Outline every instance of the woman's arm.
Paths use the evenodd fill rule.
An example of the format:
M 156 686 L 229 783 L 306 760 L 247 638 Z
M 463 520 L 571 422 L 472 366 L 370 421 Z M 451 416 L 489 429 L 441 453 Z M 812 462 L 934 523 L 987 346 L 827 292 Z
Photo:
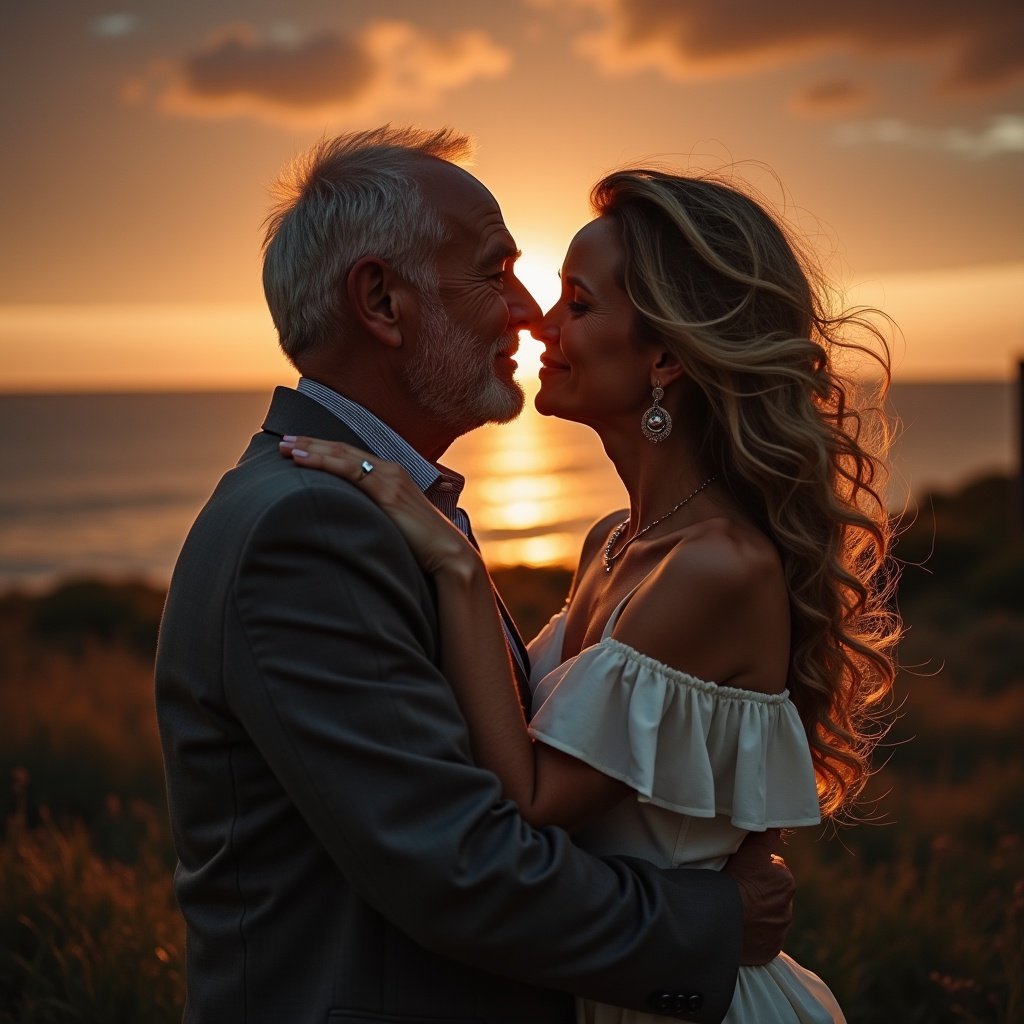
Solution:
M 498 775 L 506 796 L 515 802 L 526 820 L 534 825 L 553 824 L 572 831 L 632 792 L 629 788 L 577 759 L 530 738 L 519 702 L 512 667 L 490 579 L 480 556 L 464 535 L 427 501 L 402 468 L 342 443 L 301 438 L 281 444 L 282 453 L 301 466 L 328 471 L 352 482 L 392 517 L 407 539 L 420 564 L 436 580 L 442 647 L 442 666 L 465 716 L 476 761 Z M 364 458 L 375 466 L 368 474 L 361 469 Z

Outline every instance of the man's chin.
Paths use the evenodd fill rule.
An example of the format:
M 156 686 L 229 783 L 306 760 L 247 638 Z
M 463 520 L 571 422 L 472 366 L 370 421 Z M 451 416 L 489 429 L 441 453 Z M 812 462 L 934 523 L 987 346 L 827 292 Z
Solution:
M 517 381 L 512 380 L 504 390 L 506 401 L 503 408 L 496 408 L 492 410 L 487 422 L 495 424 L 504 424 L 514 421 L 522 412 L 525 405 L 525 393 Z
M 515 420 L 523 410 L 525 403 L 525 392 L 514 376 L 494 375 L 483 385 L 477 406 L 477 411 L 480 417 L 479 425 L 489 424 L 504 424 Z
M 515 421 L 521 415 L 523 408 L 522 404 L 514 412 L 491 416 L 485 423 L 495 425 L 504 425 Z
M 475 408 L 463 410 L 462 414 L 457 413 L 445 418 L 450 426 L 456 429 L 459 436 L 463 435 L 488 424 L 497 425 L 507 424 L 518 418 L 525 405 L 525 395 L 517 383 L 513 381 L 511 386 L 503 386 L 501 396 L 489 395 L 489 401 L 475 403 Z

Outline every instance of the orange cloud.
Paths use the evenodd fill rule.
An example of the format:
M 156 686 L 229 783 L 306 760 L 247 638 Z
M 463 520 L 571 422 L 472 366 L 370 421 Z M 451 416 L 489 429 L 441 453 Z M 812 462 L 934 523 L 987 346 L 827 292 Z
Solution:
M 330 29 L 303 37 L 278 38 L 261 35 L 248 24 L 227 25 L 181 59 L 154 64 L 143 77 L 126 84 L 123 94 L 128 101 L 149 103 L 165 113 L 201 117 L 254 117 L 302 127 L 331 117 L 368 118 L 398 110 L 433 107 L 444 93 L 477 79 L 503 77 L 512 65 L 512 54 L 481 31 L 466 30 L 441 39 L 401 20 L 378 20 L 353 33 Z
M 599 25 L 580 31 L 579 49 L 608 71 L 620 73 L 655 67 L 672 79 L 734 76 L 842 52 L 944 63 L 943 86 L 961 91 L 1002 89 L 1024 75 L 1024 8 L 1018 0 L 976 0 L 969 4 L 936 4 L 931 0 L 861 0 L 856 5 L 823 3 L 819 0 L 790 0 L 782 4 L 766 4 L 761 0 L 674 0 L 563 0 L 574 9 L 598 16 Z M 529 0 L 535 8 L 550 9 L 552 0 Z
M 874 91 L 864 84 L 851 79 L 839 78 L 820 80 L 806 87 L 794 96 L 790 106 L 797 112 L 812 115 L 832 115 L 840 113 L 848 113 L 865 107 L 873 97 Z

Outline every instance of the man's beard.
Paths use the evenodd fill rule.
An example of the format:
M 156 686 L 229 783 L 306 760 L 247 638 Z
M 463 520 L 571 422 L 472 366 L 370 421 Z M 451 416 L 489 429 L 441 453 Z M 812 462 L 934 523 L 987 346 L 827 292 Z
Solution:
M 516 333 L 511 331 L 497 339 L 487 352 L 482 352 L 479 341 L 466 329 L 452 324 L 444 307 L 436 295 L 423 294 L 421 307 L 422 323 L 415 358 L 402 370 L 403 381 L 422 407 L 442 424 L 464 433 L 486 423 L 505 423 L 515 419 L 522 410 L 525 400 L 523 390 L 515 380 L 502 380 L 495 371 L 495 359 L 498 354 L 513 349 L 517 342 Z

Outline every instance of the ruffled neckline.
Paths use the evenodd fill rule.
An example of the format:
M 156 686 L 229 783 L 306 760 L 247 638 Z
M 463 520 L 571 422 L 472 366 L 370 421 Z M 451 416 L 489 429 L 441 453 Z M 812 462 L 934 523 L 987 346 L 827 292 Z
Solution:
M 664 664 L 609 636 L 559 664 L 550 664 L 560 656 L 565 613 L 555 616 L 532 644 L 534 712 L 529 728 L 534 737 L 587 763 L 636 790 L 639 799 L 678 813 L 705 818 L 725 814 L 736 827 L 751 831 L 816 824 L 820 819 L 815 776 L 805 731 L 787 690 L 773 694 L 714 684 Z

